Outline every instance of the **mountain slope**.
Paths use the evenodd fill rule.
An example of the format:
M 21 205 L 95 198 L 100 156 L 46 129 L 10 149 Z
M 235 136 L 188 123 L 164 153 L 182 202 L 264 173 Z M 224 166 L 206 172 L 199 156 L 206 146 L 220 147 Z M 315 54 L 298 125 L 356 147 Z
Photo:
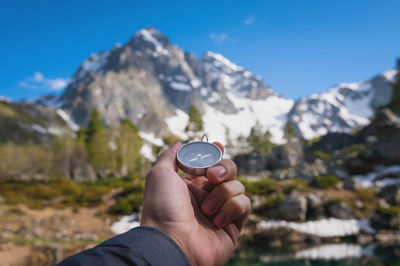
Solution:
M 287 121 L 291 122 L 300 136 L 309 139 L 330 132 L 347 132 L 367 124 L 376 107 L 384 105 L 389 101 L 391 93 L 391 82 L 396 72 L 392 70 L 383 73 L 366 82 L 342 83 L 319 95 L 313 95 L 300 99 L 296 103 L 280 96 L 265 84 L 261 79 L 219 54 L 207 51 L 199 60 L 192 54 L 184 51 L 172 43 L 159 31 L 149 26 L 139 31 L 124 45 L 117 44 L 109 51 L 102 51 L 89 57 L 81 64 L 61 97 L 47 96 L 36 101 L 37 104 L 62 109 L 78 124 L 85 126 L 91 111 L 96 108 L 102 116 L 107 126 L 112 126 L 127 118 L 137 125 L 142 132 L 153 133 L 156 139 L 171 133 L 186 138 L 185 128 L 188 120 L 187 110 L 195 104 L 203 116 L 205 131 L 210 138 L 224 142 L 229 138 L 234 141 L 239 136 L 247 137 L 252 126 L 258 121 L 264 129 L 272 132 L 272 141 L 279 143 L 284 142 L 283 129 Z
M 370 119 L 374 114 L 376 108 L 387 104 L 390 100 L 392 90 L 391 83 L 394 80 L 395 70 L 389 70 L 375 77 L 368 81 L 351 83 L 342 83 L 319 95 L 313 95 L 301 99 L 296 102 L 288 115 L 288 119 L 294 126 L 297 132 L 302 136 L 307 139 L 323 135 L 329 132 L 349 132 L 354 128 L 359 128 L 369 123 Z
M 71 132 L 71 127 L 76 129 L 72 121 L 68 120 L 68 117 L 64 111 L 50 109 L 23 102 L 10 102 L 0 98 L 0 143 L 11 141 L 18 144 L 30 142 L 41 143 L 48 143 L 51 139 L 53 135 L 61 135 L 65 133 Z
M 262 80 L 243 68 L 236 65 L 221 55 L 210 52 L 206 52 L 201 59 L 196 59 L 194 55 L 183 51 L 172 43 L 157 30 L 150 26 L 137 32 L 129 42 L 122 46 L 117 45 L 107 52 L 103 51 L 92 55 L 82 63 L 62 95 L 57 98 L 51 97 L 39 99 L 35 102 L 42 105 L 48 105 L 65 110 L 79 125 L 86 125 L 90 113 L 94 108 L 100 112 L 107 127 L 117 124 L 123 119 L 128 118 L 143 131 L 156 133 L 159 137 L 172 132 L 180 136 L 185 136 L 184 130 L 188 118 L 185 113 L 192 105 L 196 105 L 204 116 L 206 132 L 214 139 L 225 141 L 227 127 L 232 138 L 242 135 L 247 136 L 252 125 L 258 120 L 264 127 L 275 133 L 276 141 L 282 142 L 281 130 L 286 120 L 285 115 L 294 103 L 278 95 L 264 84 Z

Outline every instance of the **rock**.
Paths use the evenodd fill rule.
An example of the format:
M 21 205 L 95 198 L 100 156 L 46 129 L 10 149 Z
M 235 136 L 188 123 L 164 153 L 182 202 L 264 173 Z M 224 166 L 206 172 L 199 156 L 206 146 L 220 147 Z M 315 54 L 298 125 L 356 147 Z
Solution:
M 390 204 L 386 202 L 387 201 L 383 199 L 379 199 L 378 202 L 378 207 L 385 208 L 389 208 L 390 206 Z
M 315 151 L 321 151 L 327 154 L 331 154 L 335 151 L 340 150 L 346 147 L 350 146 L 356 142 L 356 136 L 350 134 L 344 133 L 334 132 L 330 132 L 322 137 L 311 145 L 308 150 L 308 153 L 312 153 Z
M 320 176 L 328 174 L 327 170 L 327 166 L 323 160 L 319 159 L 315 159 L 312 163 L 306 163 L 300 167 L 298 169 L 299 175 L 304 179 L 310 181 L 316 176 Z
M 354 202 L 355 206 L 359 209 L 362 209 L 364 206 L 363 202 L 361 200 L 358 199 L 354 200 Z
M 400 228 L 400 215 L 390 217 L 390 216 L 383 215 L 379 213 L 376 213 L 372 216 L 371 221 L 371 225 L 376 229 L 380 230 L 384 229 L 399 230 Z
M 311 193 L 306 196 L 307 204 L 307 216 L 306 214 L 307 219 L 313 219 L 317 220 L 320 219 L 325 218 L 325 214 L 323 206 L 323 197 L 321 193 L 317 192 L 312 192 L 314 193 Z
M 386 200 L 386 202 L 392 205 L 399 206 L 400 206 L 400 184 L 396 184 L 398 185 L 390 185 L 382 188 L 380 192 L 379 193 L 379 197 L 380 197 Z
M 304 150 L 305 142 L 301 139 L 297 139 L 277 147 L 273 149 L 272 153 L 268 157 L 268 166 L 267 166 L 269 170 L 273 170 L 281 168 L 293 167 L 297 165 L 303 161 L 304 157 Z
M 285 199 L 283 203 L 279 206 L 277 212 L 277 217 L 275 218 L 290 221 L 305 221 L 306 217 L 307 207 L 307 202 L 306 197 L 296 192 L 295 192 Z
M 326 207 L 327 212 L 330 216 L 341 219 L 351 219 L 355 218 L 355 214 L 354 214 L 352 209 L 345 204 L 345 203 L 337 201 L 334 201 L 327 204 Z
M 234 157 L 233 160 L 237 166 L 239 173 L 255 173 L 259 172 L 264 171 L 267 169 L 267 157 L 258 153 L 254 152 L 247 154 L 241 154 L 237 156 Z
M 393 112 L 388 109 L 384 109 L 379 111 L 378 112 L 373 121 L 359 133 L 359 136 L 366 141 L 369 138 L 375 137 L 375 141 L 371 145 L 372 149 L 378 153 L 382 158 L 382 159 L 394 162 L 400 162 L 400 153 L 393 147 L 400 147 L 400 118 L 396 116 Z
M 350 190 L 358 190 L 362 188 L 361 182 L 357 179 L 353 177 L 349 177 L 344 180 L 343 185 L 344 188 Z

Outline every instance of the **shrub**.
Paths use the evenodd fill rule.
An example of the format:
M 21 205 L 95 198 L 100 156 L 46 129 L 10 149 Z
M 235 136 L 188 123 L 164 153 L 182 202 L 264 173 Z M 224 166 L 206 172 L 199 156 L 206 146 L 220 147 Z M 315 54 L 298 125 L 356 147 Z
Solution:
M 266 201 L 262 203 L 259 209 L 263 210 L 267 210 L 272 209 L 279 206 L 284 200 L 285 198 L 286 197 L 282 194 L 276 194 L 271 196 L 266 200 Z
M 317 150 L 313 152 L 314 155 L 323 160 L 327 161 L 331 160 L 332 156 L 332 155 L 329 154 L 319 150 Z
M 239 179 L 240 183 L 241 181 L 245 187 L 248 194 L 261 195 L 267 194 L 279 190 L 279 182 L 275 180 L 268 178 L 262 178 L 262 179 L 255 181 L 249 181 L 245 179 Z
M 323 176 L 315 177 L 313 183 L 316 187 L 324 189 L 332 188 L 339 183 L 339 179 L 336 177 L 332 175 L 325 175 Z
M 400 215 L 400 207 L 392 206 L 391 206 L 387 208 L 382 207 L 378 207 L 376 210 L 376 214 L 377 213 L 389 218 L 395 217 Z
M 283 189 L 285 193 L 289 193 L 292 191 L 304 191 L 308 187 L 308 183 L 304 180 L 299 178 L 291 178 L 293 179 L 289 179 L 282 184 L 283 185 Z

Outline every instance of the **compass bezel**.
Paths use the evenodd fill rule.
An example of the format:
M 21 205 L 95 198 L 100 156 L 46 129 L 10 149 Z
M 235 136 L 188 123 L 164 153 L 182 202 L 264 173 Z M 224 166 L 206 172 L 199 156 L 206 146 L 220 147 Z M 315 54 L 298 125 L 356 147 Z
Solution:
M 217 163 L 222 159 L 222 152 L 220 148 L 216 145 L 212 143 L 203 141 L 193 141 L 195 142 L 190 142 L 185 144 L 181 146 L 177 152 L 177 162 L 180 169 L 186 173 L 198 176 L 205 175 L 208 168 Z M 193 145 L 206 145 L 211 146 L 215 151 L 215 147 L 219 154 L 217 155 L 218 159 L 213 162 L 213 163 L 199 167 L 189 165 L 189 164 L 185 163 L 181 155 L 182 150 L 183 150 Z M 212 152 L 214 151 L 209 151 Z

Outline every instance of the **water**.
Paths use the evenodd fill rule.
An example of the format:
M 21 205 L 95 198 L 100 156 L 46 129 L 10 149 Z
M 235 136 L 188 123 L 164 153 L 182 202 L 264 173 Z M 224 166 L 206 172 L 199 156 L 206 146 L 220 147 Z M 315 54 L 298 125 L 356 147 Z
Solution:
M 363 246 L 357 244 L 345 243 L 339 243 L 335 244 L 327 244 L 316 246 L 311 246 L 294 252 L 288 249 L 278 249 L 270 250 L 244 247 L 236 251 L 234 257 L 226 264 L 231 266 L 254 265 L 280 265 L 289 266 L 312 265 L 324 266 L 327 265 L 331 266 L 338 265 L 342 266 L 353 265 L 400 265 L 400 246 L 384 246 L 374 243 Z

